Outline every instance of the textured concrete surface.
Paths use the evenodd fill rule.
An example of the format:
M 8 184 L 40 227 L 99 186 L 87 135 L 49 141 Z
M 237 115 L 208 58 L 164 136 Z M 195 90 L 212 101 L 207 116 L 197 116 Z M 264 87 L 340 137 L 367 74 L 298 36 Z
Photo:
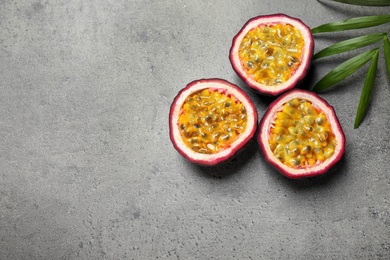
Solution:
M 320 95 L 335 107 L 347 138 L 346 154 L 339 165 L 329 174 L 316 178 L 291 181 L 268 166 L 254 141 L 240 156 L 225 166 L 204 169 L 190 164 L 175 151 L 168 137 L 168 114 L 170 104 L 177 92 L 189 82 L 198 78 L 220 77 L 239 85 L 252 97 L 261 117 L 271 100 L 252 92 L 234 73 L 227 58 L 231 39 L 248 19 L 257 15 L 281 12 L 300 18 L 311 27 L 324 23 L 362 15 L 390 13 L 389 8 L 365 8 L 301 0 L 247 1 L 182 1 L 121 1 L 19 1 L 1 0 L 0 8 L 0 259 L 337 259 L 390 259 L 390 174 L 389 170 L 390 86 L 385 71 L 383 51 L 380 55 L 375 89 L 369 111 L 361 127 L 354 131 L 353 123 L 367 65 L 336 88 Z M 309 88 L 325 73 L 350 55 L 317 61 L 302 87 Z M 344 37 L 358 36 L 359 32 L 354 31 L 316 37 L 316 51 Z M 377 30 L 388 31 L 388 25 Z

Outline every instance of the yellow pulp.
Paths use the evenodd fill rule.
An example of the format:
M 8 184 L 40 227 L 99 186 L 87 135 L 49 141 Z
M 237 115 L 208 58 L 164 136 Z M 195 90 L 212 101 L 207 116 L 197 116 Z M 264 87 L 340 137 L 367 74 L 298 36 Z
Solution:
M 262 25 L 249 31 L 243 39 L 239 48 L 239 56 L 244 67 L 249 75 L 251 75 L 255 81 L 262 84 L 272 86 L 287 82 L 299 66 L 301 62 L 302 51 L 304 46 L 304 40 L 300 31 L 292 25 L 286 24 L 274 24 L 272 25 Z
M 295 98 L 283 105 L 282 110 L 277 112 L 273 127 L 271 128 L 269 140 L 270 148 L 278 159 L 283 163 L 289 166 L 297 168 L 302 167 L 312 166 L 325 160 L 331 156 L 334 152 L 336 144 L 336 140 L 331 128 L 329 121 L 322 111 L 312 105 L 311 102 L 304 99 Z
M 213 154 L 227 147 L 237 139 L 239 135 L 245 131 L 247 119 L 247 115 L 245 106 L 231 95 L 227 95 L 216 90 L 204 89 L 189 96 L 185 101 L 182 107 L 182 111 L 179 117 L 178 124 L 184 143 L 194 151 L 205 154 Z

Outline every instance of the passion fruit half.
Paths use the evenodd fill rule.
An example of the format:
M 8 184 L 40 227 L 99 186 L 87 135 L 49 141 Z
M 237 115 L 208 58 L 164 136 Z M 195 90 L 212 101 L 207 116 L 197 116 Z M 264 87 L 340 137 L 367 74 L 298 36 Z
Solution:
M 258 117 L 256 108 L 250 98 L 237 86 L 231 83 L 221 79 L 202 79 L 191 82 L 183 89 L 178 94 L 171 105 L 169 118 L 170 138 L 174 146 L 178 152 L 191 162 L 205 166 L 213 166 L 226 161 L 236 155 L 254 136 L 257 129 L 257 121 Z
M 287 177 L 292 178 L 298 178 L 314 176 L 324 174 L 341 159 L 345 149 L 345 136 L 335 112 L 333 108 L 323 99 L 316 94 L 308 91 L 295 89 L 284 94 L 271 103 L 261 121 L 259 128 L 258 141 L 262 151 L 267 161 Z
M 262 94 L 275 96 L 294 88 L 306 75 L 309 69 L 313 53 L 314 43 L 310 28 L 304 24 L 301 20 L 282 14 L 276 14 L 272 15 L 260 16 L 251 19 L 247 22 L 233 39 L 229 57 L 233 68 L 240 78 L 251 88 Z

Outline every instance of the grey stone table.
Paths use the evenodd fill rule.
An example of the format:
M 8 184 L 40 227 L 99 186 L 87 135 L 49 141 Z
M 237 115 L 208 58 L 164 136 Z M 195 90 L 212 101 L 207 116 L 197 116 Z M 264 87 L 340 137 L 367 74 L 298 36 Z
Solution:
M 227 58 L 232 38 L 248 19 L 258 15 L 282 12 L 299 18 L 312 27 L 328 22 L 366 15 L 390 13 L 390 9 L 348 6 L 327 1 L 286 1 L 282 0 L 232 1 L 172 0 L 168 1 L 87 1 L 19 1 L 1 0 L 0 8 L 0 259 L 363 259 L 390 259 L 390 192 L 389 149 L 390 89 L 382 51 L 379 57 L 378 72 L 371 105 L 361 126 L 354 130 L 353 123 L 368 64 L 333 90 L 320 94 L 336 109 L 347 139 L 346 152 L 340 164 L 326 176 L 301 180 L 288 180 L 266 163 L 255 142 L 226 166 L 203 168 L 190 164 L 176 152 L 168 138 L 168 108 L 177 92 L 191 81 L 201 78 L 220 77 L 239 85 L 254 101 L 261 117 L 272 99 L 255 94 L 235 75 Z M 309 75 L 301 87 L 309 89 L 331 68 L 362 50 L 315 62 Z M 358 30 L 342 33 L 316 36 L 316 51 L 340 40 L 359 35 Z M 369 29 L 364 32 L 387 31 L 388 25 Z

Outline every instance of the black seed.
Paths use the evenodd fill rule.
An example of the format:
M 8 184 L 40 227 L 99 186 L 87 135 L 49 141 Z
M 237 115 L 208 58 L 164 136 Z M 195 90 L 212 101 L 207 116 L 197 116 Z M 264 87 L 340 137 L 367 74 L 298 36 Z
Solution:
M 315 120 L 318 125 L 322 125 L 324 120 L 323 119 L 322 117 L 317 117 L 319 118 L 315 118 L 317 119 Z
M 197 138 L 193 138 L 191 141 L 191 143 L 195 144 L 199 143 L 199 139 Z
M 291 57 L 291 62 L 296 63 L 298 60 L 296 57 Z
M 296 166 L 300 165 L 300 160 L 296 159 L 291 159 L 290 162 L 291 164 Z
M 222 136 L 221 139 L 224 140 L 228 140 L 229 139 L 229 135 L 225 134 L 227 135 Z

